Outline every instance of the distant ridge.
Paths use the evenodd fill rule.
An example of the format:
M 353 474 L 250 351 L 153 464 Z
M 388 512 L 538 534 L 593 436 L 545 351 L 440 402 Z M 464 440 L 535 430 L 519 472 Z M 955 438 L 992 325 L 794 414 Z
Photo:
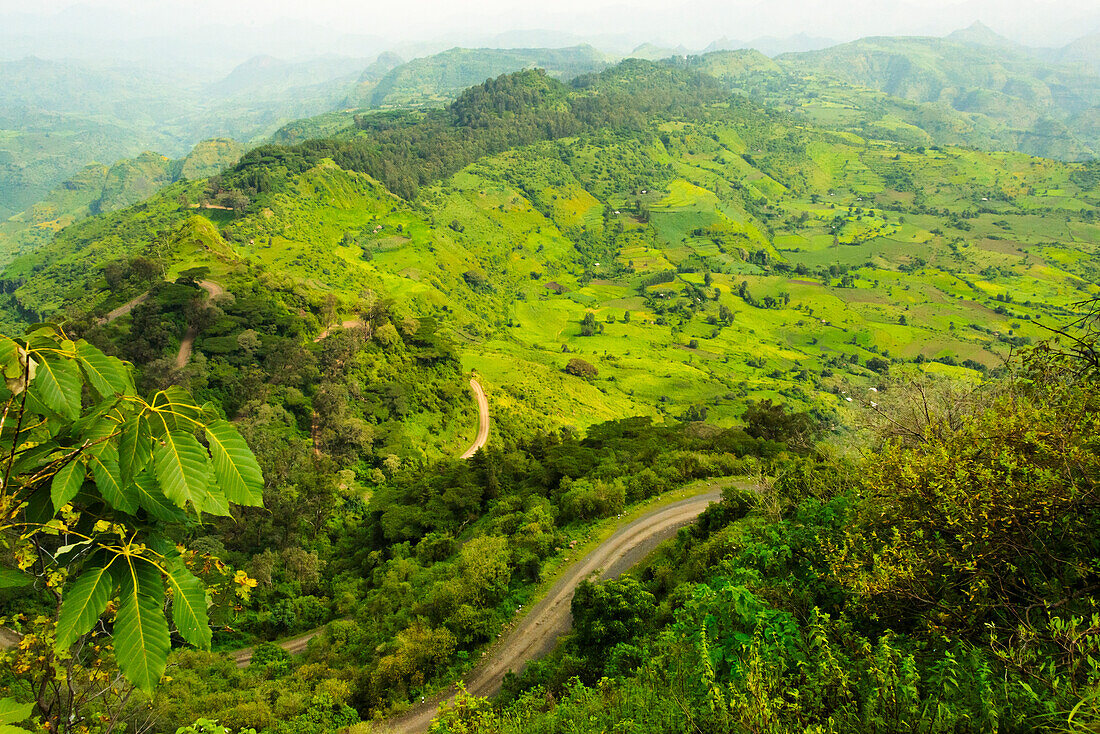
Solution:
M 957 30 L 945 36 L 945 40 L 957 43 L 1001 49 L 1023 50 L 1023 46 L 1008 38 L 997 33 L 979 20 L 965 28 Z

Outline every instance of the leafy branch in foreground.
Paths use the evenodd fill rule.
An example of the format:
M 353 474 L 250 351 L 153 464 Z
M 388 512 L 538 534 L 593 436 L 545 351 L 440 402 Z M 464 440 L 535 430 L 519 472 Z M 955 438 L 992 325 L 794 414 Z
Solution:
M 169 530 L 201 522 L 203 515 L 229 516 L 229 504 L 261 506 L 263 481 L 259 465 L 237 430 L 209 405 L 199 405 L 181 388 L 169 387 L 146 399 L 137 395 L 130 366 L 82 340 L 72 341 L 59 326 L 34 326 L 22 340 L 0 336 L 0 366 L 4 379 L 0 399 L 0 539 L 14 567 L 0 568 L 0 588 L 40 585 L 53 595 L 57 610 L 52 643 L 39 658 L 33 687 L 38 711 L 55 732 L 71 728 L 77 698 L 72 687 L 74 648 L 101 622 L 111 636 L 119 670 L 134 687 L 151 692 L 163 675 L 172 643 L 168 615 L 176 632 L 189 644 L 206 648 L 211 642 L 206 586 L 186 566 L 187 551 L 170 537 Z

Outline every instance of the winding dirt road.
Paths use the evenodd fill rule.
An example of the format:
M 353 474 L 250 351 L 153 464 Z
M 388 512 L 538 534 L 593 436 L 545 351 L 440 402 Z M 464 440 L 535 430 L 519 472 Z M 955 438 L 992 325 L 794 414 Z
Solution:
M 487 441 L 489 430 L 489 408 L 487 398 L 482 388 L 476 379 L 471 378 L 470 385 L 475 394 L 478 407 L 479 419 L 478 431 L 474 444 L 459 458 L 466 459 L 470 458 L 484 446 Z M 305 651 L 309 641 L 322 631 L 323 627 L 303 634 L 297 637 L 277 643 L 285 650 L 293 654 L 297 654 Z M 238 667 L 247 667 L 250 663 L 254 649 L 250 647 L 235 651 L 231 653 Z M 352 328 L 346 325 L 358 326 L 360 322 L 344 322 L 344 328 Z M 327 328 L 315 341 L 319 340 L 329 333 Z M 177 359 L 177 366 L 182 366 Z
M 465 459 L 469 459 L 486 444 L 489 432 L 489 411 L 487 398 L 477 379 L 471 378 L 470 383 L 470 387 L 474 391 L 478 407 L 479 419 L 478 433 L 473 444 L 460 458 Z
M 714 490 L 657 509 L 620 529 L 614 535 L 568 569 L 548 593 L 491 648 L 466 678 L 466 689 L 475 696 L 491 696 L 499 691 L 504 674 L 510 671 L 519 672 L 530 661 L 549 652 L 571 625 L 570 606 L 574 591 L 580 582 L 592 575 L 603 580 L 616 577 L 640 561 L 661 542 L 673 536 L 678 529 L 690 523 L 712 503 L 720 500 L 721 490 Z M 458 689 L 451 687 L 395 718 L 376 724 L 371 731 L 380 734 L 419 734 L 427 730 L 441 703 L 452 698 Z
M 198 332 L 194 327 L 189 327 L 181 343 L 175 362 L 176 369 L 181 369 L 185 367 L 189 361 Z M 197 284 L 208 293 L 210 298 L 213 299 L 225 293 L 224 288 L 215 282 L 206 280 L 201 280 Z
M 198 332 L 194 327 L 189 327 L 184 336 L 175 360 L 175 368 L 180 369 L 186 366 L 189 361 Z M 129 313 L 138 305 L 148 299 L 150 293 L 146 292 L 126 303 L 110 311 L 103 317 L 98 320 L 98 325 L 105 325 Z M 225 289 L 219 284 L 208 280 L 202 280 L 197 283 L 202 289 L 206 291 L 211 299 L 225 293 Z
M 309 642 L 311 640 L 324 629 L 323 627 L 303 634 L 297 637 L 276 643 L 283 649 L 289 653 L 294 654 L 299 654 L 305 652 Z M 253 655 L 254 650 L 253 646 L 235 651 L 230 653 L 239 668 L 247 667 L 250 663 Z

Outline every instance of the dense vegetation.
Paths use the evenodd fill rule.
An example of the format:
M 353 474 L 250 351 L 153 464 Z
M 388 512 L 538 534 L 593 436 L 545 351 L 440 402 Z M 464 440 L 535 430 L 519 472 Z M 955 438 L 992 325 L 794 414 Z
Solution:
M 582 586 L 573 599 L 574 630 L 558 652 L 505 682 L 505 695 L 494 705 L 471 698 L 460 699 L 431 730 L 437 732 L 664 731 L 1091 731 L 1100 719 L 1097 703 L 1097 524 L 1100 519 L 1097 373 L 1080 362 L 1041 351 L 1029 353 L 1018 375 L 983 388 L 981 399 L 954 425 L 935 419 L 880 433 L 881 446 L 857 462 L 821 454 L 784 464 L 758 497 L 733 492 L 640 569 L 618 580 Z M 916 385 L 897 383 L 894 406 L 923 398 Z
M 217 517 L 153 517 L 214 594 L 209 652 L 193 624 L 157 648 L 173 667 L 152 695 L 155 667 L 95 695 L 121 655 L 114 607 L 90 616 L 77 690 L 45 697 L 81 709 L 66 725 L 105 732 L 118 723 L 159 733 L 209 717 L 228 727 L 283 732 L 333 732 L 401 709 L 458 677 L 568 559 L 640 506 L 701 478 L 751 477 L 761 491 L 728 495 L 629 579 L 581 586 L 574 601 L 575 633 L 551 657 L 508 681 L 499 702 L 464 700 L 436 726 L 441 731 L 640 730 L 681 731 L 1009 730 L 1094 723 L 1097 401 L 1092 318 L 1072 328 L 1077 357 L 1033 347 L 1050 333 L 1037 323 L 1067 323 L 1099 288 L 1096 166 L 886 139 L 812 126 L 728 92 L 720 78 L 685 62 L 630 61 L 564 84 L 539 71 L 520 71 L 471 88 L 444 109 L 365 114 L 331 138 L 255 148 L 224 173 L 201 181 L 180 180 L 135 206 L 78 221 L 4 270 L 4 319 L 9 331 L 46 317 L 66 322 L 56 347 L 134 363 L 133 394 L 189 395 L 248 442 L 263 492 L 236 507 L 198 495 Z M 40 565 L 36 588 L 0 591 L 4 623 L 28 634 L 0 675 L 3 694 L 29 701 L 37 655 L 53 633 L 56 580 Z M 457 460 L 477 425 L 466 381 L 472 370 L 490 395 L 491 442 L 470 461 Z M 69 420 L 108 396 L 89 373 L 87 390 L 67 386 Z M 324 626 L 302 658 L 267 642 Z M 255 644 L 247 669 L 222 653 Z M 180 441 L 214 451 L 208 429 Z M 12 451 L 36 453 L 9 428 Z

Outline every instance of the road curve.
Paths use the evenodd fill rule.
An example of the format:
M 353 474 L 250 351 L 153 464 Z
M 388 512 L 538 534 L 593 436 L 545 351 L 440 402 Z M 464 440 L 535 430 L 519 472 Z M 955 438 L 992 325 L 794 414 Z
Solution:
M 571 625 L 570 606 L 574 591 L 580 582 L 595 573 L 599 579 L 614 578 L 640 561 L 661 542 L 673 536 L 678 529 L 692 522 L 712 503 L 720 499 L 722 491 L 716 490 L 659 508 L 625 526 L 587 555 L 569 567 L 545 597 L 541 600 L 485 654 L 482 660 L 466 677 L 466 688 L 473 695 L 490 696 L 498 692 L 505 672 L 522 670 L 526 663 L 549 652 Z M 420 734 L 428 729 L 440 704 L 454 696 L 457 688 L 451 687 L 399 716 L 375 725 L 371 730 L 380 734 Z
M 175 362 L 176 369 L 181 369 L 185 367 L 190 359 L 194 343 L 198 333 L 197 329 L 191 325 L 188 329 L 180 345 Z M 213 299 L 225 293 L 224 288 L 215 282 L 206 280 L 201 280 L 197 284 L 207 292 L 210 298 Z
M 485 394 L 482 388 L 476 379 L 471 378 L 470 383 L 470 387 L 474 391 L 477 403 L 479 416 L 479 425 L 477 435 L 474 443 L 460 458 L 465 459 L 469 459 L 486 444 L 489 432 L 489 415 L 488 402 Z
M 475 394 L 477 400 L 479 416 L 479 428 L 475 443 L 460 457 L 466 459 L 472 457 L 487 441 L 489 430 L 489 421 L 488 402 L 484 392 L 479 383 L 475 379 L 471 379 L 470 385 Z M 277 643 L 283 649 L 293 654 L 304 652 L 310 640 L 322 631 L 325 627 L 321 627 L 294 638 Z M 247 667 L 250 663 L 254 649 L 250 647 L 234 651 L 230 654 L 234 659 L 238 667 Z M 350 328 L 362 324 L 359 322 L 344 322 L 344 328 Z M 186 363 L 186 359 L 181 363 L 177 357 L 177 366 L 182 368 Z M 328 334 L 327 328 L 315 341 L 319 340 Z M 195 339 L 192 335 L 191 342 Z

